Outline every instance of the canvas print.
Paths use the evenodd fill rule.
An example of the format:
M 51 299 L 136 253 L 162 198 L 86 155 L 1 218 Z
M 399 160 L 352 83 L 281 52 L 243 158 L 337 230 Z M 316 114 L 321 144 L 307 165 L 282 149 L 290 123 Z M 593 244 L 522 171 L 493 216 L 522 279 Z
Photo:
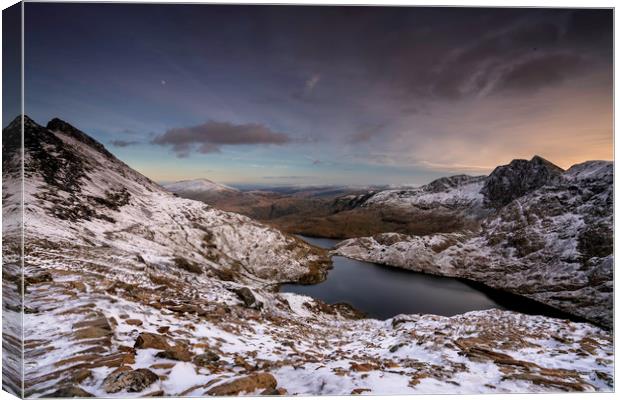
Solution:
M 24 2 L 3 10 L 3 122 L 2 141 L 3 277 L 3 389 L 20 397 L 127 397 L 279 395 L 384 395 L 579 392 L 614 391 L 613 305 L 613 9 L 497 8 Z

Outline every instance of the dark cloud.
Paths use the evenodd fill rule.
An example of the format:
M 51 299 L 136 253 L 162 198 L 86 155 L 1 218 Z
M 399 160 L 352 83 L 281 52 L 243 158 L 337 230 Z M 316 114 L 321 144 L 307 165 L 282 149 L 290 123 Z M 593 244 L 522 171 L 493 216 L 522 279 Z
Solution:
M 586 65 L 583 58 L 578 55 L 568 54 L 552 54 L 530 59 L 517 64 L 510 68 L 500 79 L 496 84 L 495 90 L 529 91 L 536 90 L 551 85 L 558 84 L 567 79 L 574 73 L 578 73 L 581 68 Z M 562 68 L 558 68 L 561 64 Z
M 136 145 L 140 143 L 141 142 L 135 141 L 128 141 L 120 139 L 116 139 L 110 141 L 111 144 L 116 147 L 126 147 Z
M 291 142 L 291 138 L 286 134 L 273 131 L 264 125 L 253 123 L 236 125 L 228 122 L 210 121 L 200 125 L 189 127 L 171 129 L 153 139 L 152 143 L 160 145 L 170 145 L 180 158 L 188 155 L 193 150 L 203 154 L 220 152 L 221 146 L 248 145 L 267 145 L 271 144 L 282 145 Z

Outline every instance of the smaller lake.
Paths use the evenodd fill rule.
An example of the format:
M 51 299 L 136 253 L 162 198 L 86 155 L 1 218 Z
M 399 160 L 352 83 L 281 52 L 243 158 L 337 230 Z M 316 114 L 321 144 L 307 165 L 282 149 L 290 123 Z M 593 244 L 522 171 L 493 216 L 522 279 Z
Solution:
M 339 256 L 332 257 L 333 266 L 324 282 L 313 285 L 283 284 L 279 291 L 302 294 L 322 300 L 329 304 L 340 303 L 347 303 L 372 318 L 387 319 L 399 314 L 433 314 L 445 316 L 452 316 L 470 311 L 496 308 L 516 311 L 528 314 L 538 314 L 561 318 L 570 318 L 566 314 L 544 305 L 517 295 L 513 295 L 466 280 L 430 275 L 372 263 L 354 260 Z M 303 240 L 318 247 L 331 249 L 339 240 L 298 236 Z

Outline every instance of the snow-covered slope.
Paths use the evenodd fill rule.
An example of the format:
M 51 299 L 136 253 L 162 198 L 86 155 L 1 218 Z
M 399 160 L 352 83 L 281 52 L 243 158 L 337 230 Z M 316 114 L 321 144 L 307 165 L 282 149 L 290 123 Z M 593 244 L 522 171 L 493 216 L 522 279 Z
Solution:
M 229 186 L 214 182 L 204 178 L 199 179 L 184 180 L 163 185 L 167 190 L 175 193 L 200 192 L 238 192 L 238 190 Z
M 27 119 L 25 143 L 25 199 L 26 237 L 24 282 L 24 327 L 25 395 L 29 397 L 87 397 L 190 396 L 247 394 L 454 393 L 601 390 L 613 390 L 613 345 L 611 333 L 591 325 L 496 310 L 469 313 L 449 318 L 434 316 L 400 316 L 384 321 L 360 319 L 347 306 L 331 306 L 304 296 L 274 292 L 269 285 L 280 281 L 316 279 L 326 267 L 321 251 L 239 215 L 219 211 L 200 203 L 176 197 L 119 161 L 91 138 L 60 120 L 51 121 L 46 129 Z M 3 265 L 3 287 L 21 288 L 21 275 Z M 21 349 L 16 332 L 3 338 L 4 350 Z M 13 191 L 3 204 L 9 211 L 19 200 L 19 193 Z M 9 163 L 19 163 L 19 156 L 3 149 Z M 5 138 L 20 134 L 18 129 L 4 131 Z M 18 188 L 3 182 L 5 191 Z M 6 239 L 21 232 L 8 230 Z
M 86 246 L 106 246 L 129 252 L 155 266 L 196 265 L 198 270 L 220 269 L 238 275 L 249 282 L 263 283 L 309 280 L 323 270 L 328 262 L 321 252 L 292 237 L 237 214 L 223 212 L 199 202 L 178 198 L 121 162 L 86 135 L 62 121 L 52 120 L 45 129 L 28 119 L 26 127 L 25 176 L 25 231 L 27 237 Z
M 492 193 L 491 203 L 500 204 L 511 197 L 515 198 L 481 221 L 481 229 L 476 231 L 420 236 L 409 236 L 390 233 L 345 241 L 338 246 L 337 254 L 430 273 L 468 278 L 529 297 L 573 314 L 610 327 L 612 323 L 613 297 L 613 163 L 600 161 L 589 162 L 577 165 L 565 172 L 541 173 L 542 160 L 531 160 L 532 166 L 516 163 L 497 169 L 485 182 L 486 193 Z M 524 176 L 524 171 L 534 171 L 535 177 Z M 532 184 L 524 190 L 528 181 Z M 515 165 L 519 170 L 510 170 Z
M 386 190 L 378 192 L 364 202 L 363 206 L 367 207 L 376 206 L 411 207 L 426 209 L 437 207 L 442 207 L 450 209 L 458 208 L 467 209 L 481 208 L 484 196 L 480 193 L 486 177 L 480 176 L 457 175 L 438 179 L 428 184 L 418 188 L 394 190 Z

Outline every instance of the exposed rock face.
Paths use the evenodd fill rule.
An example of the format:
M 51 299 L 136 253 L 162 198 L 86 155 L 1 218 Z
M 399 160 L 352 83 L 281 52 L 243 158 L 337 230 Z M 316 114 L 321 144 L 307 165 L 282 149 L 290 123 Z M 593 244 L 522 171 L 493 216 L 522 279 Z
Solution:
M 143 369 L 134 370 L 128 369 L 122 369 L 111 373 L 103 382 L 103 389 L 108 393 L 115 393 L 124 390 L 131 392 L 139 392 L 143 390 L 159 379 L 157 375 L 148 369 Z
M 556 184 L 560 182 L 564 170 L 544 159 L 538 156 L 534 156 L 531 160 L 513 160 L 510 164 L 497 167 L 485 180 L 485 184 L 481 191 L 485 196 L 485 200 L 489 205 L 499 208 L 509 203 L 513 200 L 526 194 L 543 186 Z
M 609 327 L 612 325 L 613 283 L 612 275 L 613 255 L 613 163 L 596 161 L 577 165 L 561 174 L 547 163 L 534 159 L 531 166 L 535 178 L 523 180 L 533 185 L 545 182 L 541 187 L 515 199 L 481 222 L 481 227 L 478 231 L 422 236 L 411 236 L 387 233 L 368 238 L 352 239 L 341 243 L 336 251 L 340 255 L 429 273 L 467 278 L 532 298 L 559 309 Z M 513 187 L 509 183 L 499 189 Z M 507 199 L 501 195 L 497 199 Z

